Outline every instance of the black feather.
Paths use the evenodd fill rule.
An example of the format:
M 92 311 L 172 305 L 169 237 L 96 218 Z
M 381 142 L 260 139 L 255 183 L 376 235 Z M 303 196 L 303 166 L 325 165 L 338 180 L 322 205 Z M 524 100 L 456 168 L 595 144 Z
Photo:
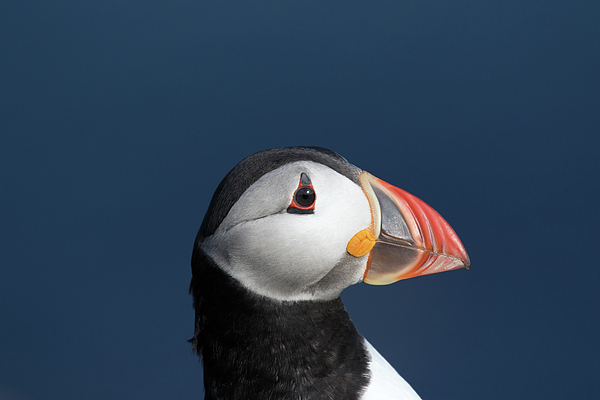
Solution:
M 231 277 L 218 268 L 210 258 L 197 248 L 192 259 L 193 278 L 190 289 L 194 297 L 194 305 L 196 312 L 196 330 L 192 341 L 195 351 L 203 359 L 205 400 L 234 399 L 341 399 L 358 399 L 368 383 L 368 356 L 363 344 L 363 339 L 352 323 L 339 297 L 329 301 L 312 301 L 280 302 L 251 293 Z

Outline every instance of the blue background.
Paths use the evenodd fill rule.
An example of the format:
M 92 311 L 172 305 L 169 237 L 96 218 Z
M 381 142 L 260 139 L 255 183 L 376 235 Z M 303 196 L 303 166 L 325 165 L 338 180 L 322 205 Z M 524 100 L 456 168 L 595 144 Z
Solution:
M 293 145 L 316 145 L 330 148 L 365 170 L 422 198 L 449 220 L 470 253 L 472 268 L 375 287 L 362 284 L 347 289 L 342 296 L 357 327 L 425 399 L 600 398 L 600 266 L 598 261 L 600 180 L 600 2 L 579 0 L 421 1 L 214 1 L 164 0 L 40 1 L 2 1 L 0 13 L 0 399 L 190 399 L 202 397 L 201 367 L 186 341 L 193 332 L 192 298 L 188 295 L 192 243 L 214 190 L 224 175 L 242 158 L 261 149 Z

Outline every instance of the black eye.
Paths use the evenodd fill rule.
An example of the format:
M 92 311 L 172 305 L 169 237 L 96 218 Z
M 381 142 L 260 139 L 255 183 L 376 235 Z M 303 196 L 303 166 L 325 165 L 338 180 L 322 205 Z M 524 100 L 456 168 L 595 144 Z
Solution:
M 309 187 L 299 187 L 295 194 L 294 199 L 296 204 L 302 207 L 309 207 L 314 203 L 315 199 L 315 192 Z

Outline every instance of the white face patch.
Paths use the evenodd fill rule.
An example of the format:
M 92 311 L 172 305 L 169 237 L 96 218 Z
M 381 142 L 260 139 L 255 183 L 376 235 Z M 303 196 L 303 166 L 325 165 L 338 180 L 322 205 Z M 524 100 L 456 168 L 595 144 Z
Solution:
M 249 187 L 231 209 L 216 231 L 202 243 L 201 247 L 222 268 L 249 289 L 259 294 L 281 300 L 326 299 L 337 297 L 344 288 L 359 281 L 364 273 L 368 255 L 358 258 L 349 255 L 346 250 L 347 243 L 358 231 L 368 228 L 371 222 L 371 212 L 367 199 L 360 186 L 326 166 L 315 162 L 301 161 L 287 164 L 266 174 Z M 316 194 L 314 213 L 310 214 L 287 213 L 288 207 L 298 186 L 302 172 L 308 175 Z

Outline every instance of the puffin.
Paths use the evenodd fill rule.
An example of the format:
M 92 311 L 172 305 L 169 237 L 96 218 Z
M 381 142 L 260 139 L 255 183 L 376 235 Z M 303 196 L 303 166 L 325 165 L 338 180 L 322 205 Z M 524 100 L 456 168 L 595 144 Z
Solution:
M 467 252 L 453 229 L 434 209 L 418 198 L 358 168 L 333 151 L 318 147 L 289 147 L 264 150 L 246 157 L 227 174 L 216 189 L 195 240 L 192 257 L 192 278 L 190 286 L 195 312 L 195 327 L 191 345 L 203 364 L 205 400 L 235 399 L 290 400 L 320 399 L 399 400 L 420 398 L 414 390 L 355 328 L 339 296 L 345 288 L 362 281 L 375 285 L 386 285 L 404 279 L 471 266 Z

